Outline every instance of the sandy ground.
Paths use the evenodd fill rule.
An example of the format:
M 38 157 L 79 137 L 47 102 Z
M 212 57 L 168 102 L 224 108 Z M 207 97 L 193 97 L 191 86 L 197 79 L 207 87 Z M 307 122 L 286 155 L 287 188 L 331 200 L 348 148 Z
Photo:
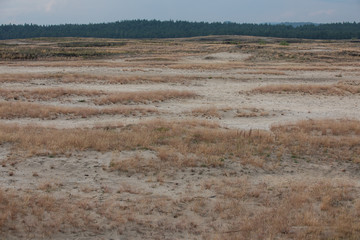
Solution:
M 83 84 L 40 81 L 35 80 L 28 83 L 3 83 L 1 88 L 14 89 L 25 89 L 56 87 L 75 89 L 98 90 L 106 92 L 122 92 L 164 90 L 186 90 L 193 91 L 200 96 L 195 99 L 176 101 L 168 101 L 154 106 L 165 113 L 161 116 L 148 116 L 147 119 L 159 118 L 173 119 L 186 118 L 188 112 L 195 108 L 208 107 L 239 109 L 244 108 L 258 108 L 271 113 L 270 116 L 250 119 L 227 116 L 215 119 L 224 127 L 244 129 L 268 129 L 274 123 L 292 122 L 304 119 L 341 118 L 360 119 L 359 97 L 357 95 L 337 96 L 312 95 L 304 94 L 245 94 L 244 92 L 260 86 L 279 84 L 302 84 L 306 83 L 323 84 L 332 84 L 341 80 L 354 81 L 358 80 L 357 72 L 350 71 L 342 75 L 341 79 L 335 76 L 338 72 L 328 71 L 285 71 L 284 75 L 278 76 L 262 74 L 246 74 L 247 69 L 215 70 L 187 70 L 164 68 L 148 68 L 130 71 L 128 67 L 124 68 L 92 67 L 20 67 L 0 66 L 0 73 L 81 73 L 101 75 L 113 75 L 118 76 L 122 74 L 141 76 L 164 76 L 208 77 L 208 79 L 191 81 L 185 84 L 175 83 L 110 85 L 102 84 Z M 119 121 L 125 124 L 134 123 L 145 119 L 117 117 L 99 117 L 89 119 L 65 120 L 59 119 L 48 121 L 42 121 L 43 124 L 61 127 L 93 126 L 97 124 L 108 123 L 112 121 Z M 178 63 L 214 63 L 243 62 L 250 56 L 249 54 L 233 53 L 224 52 L 197 57 L 187 57 L 179 60 Z M 83 105 L 87 104 L 77 104 L 73 102 L 55 102 L 51 104 L 68 106 Z M 25 123 L 38 122 L 33 119 L 15 119 L 10 122 Z
M 135 67 L 77 67 L 15 66 L 5 64 L 0 66 L 0 74 L 69 73 L 119 76 L 123 75 L 146 76 L 202 77 L 202 79 L 183 82 L 127 84 L 81 83 L 65 83 L 51 79 L 35 79 L 21 83 L 11 82 L 1 83 L 1 89 L 28 90 L 39 88 L 59 87 L 73 89 L 99 90 L 107 93 L 161 90 L 183 90 L 195 92 L 198 96 L 194 98 L 179 100 L 175 99 L 149 104 L 133 104 L 129 106 L 153 107 L 160 112 L 143 116 L 101 115 L 84 118 L 69 118 L 65 116 L 50 120 L 46 119 L 28 118 L 0 119 L 0 123 L 35 124 L 48 127 L 65 128 L 78 128 L 117 124 L 134 124 L 153 119 L 177 120 L 182 119 L 202 119 L 217 122 L 224 128 L 237 129 L 262 129 L 269 130 L 272 125 L 309 119 L 360 119 L 360 94 L 349 94 L 341 96 L 298 94 L 254 94 L 245 92 L 260 86 L 279 84 L 322 84 L 327 85 L 343 81 L 359 81 L 360 69 L 356 66 L 342 66 L 343 71 L 312 70 L 282 71 L 282 75 L 268 74 L 253 74 L 254 70 L 245 68 L 219 69 L 176 69 L 169 67 L 161 68 L 157 66 L 141 68 Z M 17 191 L 40 190 L 45 183 L 56 187 L 52 195 L 61 197 L 90 199 L 96 202 L 115 200 L 125 205 L 148 199 L 169 199 L 176 202 L 186 197 L 193 198 L 216 199 L 216 195 L 213 191 L 204 189 L 204 183 L 219 176 L 246 177 L 248 182 L 254 186 L 265 183 L 273 187 L 281 186 L 290 181 L 298 181 L 320 182 L 325 179 L 337 179 L 354 184 L 359 189 L 358 167 L 346 162 L 324 162 L 308 163 L 304 161 L 296 162 L 283 162 L 274 170 L 231 162 L 226 162 L 224 168 L 202 168 L 170 169 L 164 173 L 137 173 L 131 174 L 111 172 L 106 169 L 112 159 L 125 159 L 136 154 L 146 159 L 157 159 L 156 153 L 145 150 L 134 153 L 129 151 L 100 153 L 94 151 L 76 152 L 68 156 L 46 156 L 20 157 L 15 165 L 7 165 L 0 169 L 0 186 L 5 189 L 13 189 Z M 141 239 L 145 238 L 172 239 L 201 239 L 206 235 L 196 236 L 196 231 L 191 233 L 179 231 L 171 235 L 171 230 L 157 231 L 148 226 L 133 226 L 125 225 L 120 232 L 115 228 L 98 234 L 90 233 L 60 233 L 53 235 L 51 239 Z M 252 54 L 239 50 L 235 52 L 219 52 L 183 57 L 177 60 L 176 64 L 214 64 L 247 63 Z M 65 98 L 60 101 L 56 99 L 38 103 L 59 106 L 76 106 L 101 108 L 88 101 L 80 102 L 83 98 L 78 96 L 71 98 Z M 178 209 L 182 219 L 189 218 L 196 222 L 200 233 L 206 233 L 208 220 L 195 216 L 190 207 L 185 206 Z M 201 108 L 229 109 L 218 116 L 194 116 L 191 111 Z M 4 162 L 14 157 L 9 144 L 1 144 L 0 149 L 0 160 Z M 247 109 L 255 109 L 266 114 L 252 117 L 240 117 L 236 114 Z M 286 67 L 287 61 L 262 63 L 267 67 Z M 311 51 L 332 51 L 331 46 L 320 47 Z M 25 238 L 25 236 L 8 234 L 7 239 Z M 258 66 L 261 73 L 261 64 L 253 63 Z M 123 59 L 112 59 L 114 63 Z M 9 172 L 15 172 L 10 177 Z

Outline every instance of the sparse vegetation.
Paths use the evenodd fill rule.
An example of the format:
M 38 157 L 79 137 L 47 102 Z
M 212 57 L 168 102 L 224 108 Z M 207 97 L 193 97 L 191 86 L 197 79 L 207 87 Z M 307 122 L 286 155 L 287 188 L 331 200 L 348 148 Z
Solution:
M 318 41 L 285 39 L 292 47 L 278 45 L 284 39 L 241 36 L 210 36 L 185 39 L 153 39 L 131 40 L 68 38 L 47 38 L 0 41 L 0 51 L 7 54 L 0 67 L 0 239 L 266 239 L 360 239 L 359 165 L 360 161 L 359 81 L 360 71 L 358 41 Z
M 174 152 L 176 161 L 187 161 L 191 153 L 196 161 L 203 158 L 208 159 L 215 158 L 220 160 L 222 158 L 240 161 L 257 156 L 265 161 L 280 160 L 273 157 L 278 156 L 282 159 L 290 155 L 300 155 L 304 158 L 314 159 L 351 160 L 355 162 L 359 161 L 360 147 L 360 122 L 353 120 L 329 121 L 306 121 L 291 125 L 273 127 L 271 132 L 257 130 L 241 131 L 222 129 L 212 123 L 194 121 L 173 123 L 161 122 L 153 122 L 121 128 L 116 131 L 98 130 L 89 129 L 85 130 L 80 129 L 64 130 L 50 129 L 33 126 L 24 127 L 9 125 L 0 125 L 0 142 L 11 142 L 19 150 L 26 151 L 33 154 L 41 154 L 45 151 L 54 154 L 62 154 L 75 150 L 117 151 L 137 149 L 148 149 L 156 151 L 167 149 Z
M 18 220 L 31 218 L 36 224 L 32 230 L 33 234 L 44 234 L 49 237 L 57 231 L 68 232 L 75 226 L 83 231 L 94 231 L 98 234 L 113 229 L 125 229 L 121 226 L 151 224 L 140 219 L 145 216 L 152 217 L 156 214 L 161 214 L 160 219 L 167 219 L 166 226 L 171 227 L 182 225 L 182 231 L 193 233 L 200 231 L 203 238 L 213 237 L 256 238 L 265 234 L 287 236 L 297 239 L 320 237 L 326 233 L 328 237 L 345 237 L 349 239 L 356 239 L 360 232 L 359 203 L 356 199 L 360 192 L 354 183 L 335 181 L 326 179 L 310 184 L 305 180 L 299 181 L 293 180 L 278 184 L 260 180 L 253 183 L 246 177 L 220 177 L 214 178 L 205 178 L 202 183 L 203 189 L 214 194 L 215 199 L 195 197 L 191 192 L 181 195 L 180 199 L 164 197 L 156 200 L 138 190 L 122 187 L 116 194 L 132 194 L 142 201 L 135 205 L 129 202 L 124 204 L 114 198 L 108 197 L 106 201 L 101 203 L 88 199 L 79 199 L 67 200 L 55 198 L 53 193 L 62 188 L 61 184 L 45 183 L 39 187 L 46 195 L 29 194 L 20 196 L 13 193 L 0 192 L 0 208 L 4 209 L 0 225 L 7 233 L 14 225 L 23 230 L 16 232 L 19 236 L 28 232 L 26 226 L 30 222 Z M 98 151 L 147 149 L 155 152 L 156 158 L 147 158 L 137 154 L 133 158 L 119 159 L 115 156 L 107 170 L 130 174 L 154 172 L 165 172 L 172 168 L 179 169 L 205 166 L 216 168 L 225 168 L 226 164 L 244 160 L 248 164 L 250 158 L 254 158 L 253 164 L 258 167 L 268 166 L 270 161 L 287 161 L 288 153 L 310 158 L 314 161 L 321 159 L 328 161 L 332 159 L 342 161 L 354 154 L 359 157 L 360 149 L 359 142 L 360 122 L 354 121 L 323 121 L 304 121 L 296 124 L 273 127 L 272 133 L 253 131 L 242 132 L 222 129 L 211 123 L 194 121 L 177 123 L 155 122 L 112 130 L 61 130 L 33 127 L 1 126 L 0 142 L 14 143 L 18 149 L 30 151 L 34 154 L 40 154 L 44 150 L 59 154 L 67 151 L 93 149 Z M 285 147 L 280 160 L 276 160 L 266 154 L 275 155 L 280 147 Z M 194 222 L 186 218 L 185 211 L 190 211 L 197 216 L 202 216 Z M 110 227 L 104 228 L 95 220 L 103 216 Z M 42 222 L 43 217 L 48 214 L 54 216 L 50 222 Z M 102 191 L 106 194 L 114 194 L 111 189 L 103 186 Z M 173 216 L 179 214 L 180 220 L 168 221 Z M 159 211 L 149 211 L 149 205 Z M 210 232 L 208 225 L 203 222 L 208 222 L 212 227 Z M 258 158 L 263 159 L 260 165 Z M 52 228 L 47 228 L 50 223 Z
M 252 93 L 263 93 L 261 94 L 269 93 L 273 93 L 277 94 L 284 93 L 295 93 L 314 94 L 335 95 L 360 94 L 360 86 L 340 83 L 336 84 L 331 84 L 327 85 L 323 84 L 322 85 L 318 84 L 290 84 L 272 85 L 268 85 L 256 88 L 250 91 Z
M 88 97 L 93 96 L 97 96 L 102 95 L 102 92 L 95 90 L 79 90 L 60 88 L 36 88 L 34 89 L 15 90 L 11 89 L 0 89 L 0 96 L 6 100 L 40 100 L 45 101 L 53 99 L 60 99 L 65 97 L 74 96 L 86 96 Z
M 8 47 L 4 48 L 0 48 L 0 60 L 32 60 L 49 59 L 53 59 L 80 58 L 84 59 L 99 58 L 114 55 L 114 53 L 88 48 L 83 49 L 75 48 L 65 48 L 43 47 L 32 48 L 24 47 Z
M 111 115 L 138 116 L 142 116 L 144 115 L 158 113 L 156 109 L 147 108 L 131 107 L 133 108 L 125 107 L 100 108 L 82 107 L 74 107 L 54 106 L 41 104 L 21 102 L 0 102 L 0 118 L 7 119 L 22 118 L 27 117 L 32 118 L 51 119 L 55 119 L 64 116 L 68 119 L 78 117 L 85 118 L 97 115 Z
M 171 99 L 178 99 L 193 98 L 197 96 L 194 92 L 188 91 L 166 90 L 160 90 L 158 91 L 152 91 L 130 92 L 122 92 L 110 94 L 106 96 L 95 99 L 95 103 L 99 105 L 110 104 L 121 103 L 123 104 L 138 103 L 159 102 Z
M 23 83 L 35 81 L 40 80 L 45 82 L 51 80 L 62 83 L 93 83 L 116 84 L 130 84 L 153 83 L 167 83 L 171 82 L 178 83 L 187 83 L 193 80 L 198 80 L 203 78 L 199 77 L 190 77 L 181 75 L 177 76 L 157 76 L 135 75 L 122 75 L 120 76 L 104 75 L 78 74 L 72 73 L 58 73 L 54 74 L 0 74 L 0 82 L 5 83 Z
M 237 109 L 233 109 L 228 107 L 223 108 L 211 107 L 205 108 L 207 107 L 204 107 L 200 108 L 196 108 L 191 111 L 192 116 L 198 117 L 213 118 L 221 118 L 226 116 L 241 117 L 263 117 L 268 116 L 271 114 L 263 109 L 262 109 L 246 107 Z

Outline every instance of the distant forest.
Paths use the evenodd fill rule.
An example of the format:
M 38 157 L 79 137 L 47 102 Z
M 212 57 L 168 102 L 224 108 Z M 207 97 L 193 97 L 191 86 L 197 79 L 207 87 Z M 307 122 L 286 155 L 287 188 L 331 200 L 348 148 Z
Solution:
M 128 20 L 109 23 L 85 24 L 42 25 L 27 24 L 21 25 L 8 24 L 6 25 L 0 25 L 0 39 L 16 39 L 46 37 L 85 37 L 108 38 L 173 38 L 216 35 L 245 35 L 269 37 L 292 38 L 319 39 L 360 39 L 360 23 L 347 23 L 315 24 L 307 24 L 296 26 L 289 24 L 241 24 L 229 22 L 222 23 L 218 22 L 213 23 L 203 22 L 171 21 L 145 20 Z

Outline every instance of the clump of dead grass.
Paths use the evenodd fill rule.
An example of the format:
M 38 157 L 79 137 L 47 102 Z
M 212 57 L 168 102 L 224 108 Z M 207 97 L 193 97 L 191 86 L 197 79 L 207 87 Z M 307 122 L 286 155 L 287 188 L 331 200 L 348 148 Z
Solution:
M 99 226 L 96 222 L 96 218 L 87 214 L 83 209 L 77 207 L 77 204 L 71 202 L 67 199 L 56 198 L 48 194 L 26 194 L 20 195 L 11 191 L 7 192 L 0 190 L 0 207 L 1 211 L 0 218 L 0 226 L 1 232 L 0 236 L 15 236 L 18 238 L 49 237 L 59 232 L 69 233 L 75 230 L 87 230 L 96 233 Z
M 39 154 L 64 154 L 75 150 L 80 151 L 89 150 L 102 151 L 116 151 L 145 149 L 156 152 L 160 161 L 157 165 L 168 162 L 170 166 L 220 166 L 227 161 L 236 161 L 266 168 L 266 163 L 281 160 L 287 160 L 294 157 L 303 159 L 328 161 L 335 160 L 343 161 L 348 160 L 359 162 L 360 146 L 359 121 L 351 120 L 334 120 L 322 121 L 308 121 L 272 127 L 270 131 L 253 130 L 242 131 L 220 128 L 216 125 L 197 121 L 167 122 L 161 121 L 149 122 L 117 128 L 83 129 L 52 129 L 34 126 L 22 126 L 0 124 L 0 143 L 12 143 L 14 148 L 25 152 L 30 155 Z M 141 158 L 136 160 L 141 163 Z
M 6 239 L 11 238 L 26 239 L 30 238 L 35 239 L 52 238 L 60 235 L 62 238 L 75 237 L 81 234 L 102 235 L 107 232 L 114 232 L 121 233 L 122 229 L 126 229 L 124 225 L 133 222 L 137 224 L 137 219 L 131 219 L 135 212 L 139 212 L 146 215 L 145 210 L 148 205 L 135 206 L 132 204 L 124 208 L 122 203 L 113 199 L 106 199 L 106 201 L 100 201 L 96 199 L 83 197 L 58 197 L 52 190 L 45 193 L 41 193 L 34 191 L 28 191 L 23 193 L 0 189 L 0 236 Z M 131 187 L 123 185 L 122 192 L 130 192 L 135 194 L 139 193 Z M 104 193 L 109 193 L 109 189 L 103 186 Z M 144 200 L 150 201 L 145 198 Z
M 94 150 L 103 152 L 108 151 L 115 151 L 143 149 L 148 149 L 158 153 L 163 162 L 170 162 L 172 166 L 185 165 L 208 165 L 218 166 L 223 164 L 226 159 L 241 159 L 254 154 L 260 154 L 268 150 L 265 143 L 273 141 L 270 134 L 262 131 L 245 132 L 229 131 L 225 129 L 220 129 L 216 124 L 198 121 L 186 121 L 173 123 L 157 121 L 158 122 L 149 122 L 142 124 L 128 126 L 116 129 L 65 129 L 61 130 L 32 126 L 23 127 L 14 125 L 8 125 L 2 124 L 0 127 L 0 143 L 8 142 L 14 144 L 14 148 L 31 155 L 38 154 L 64 154 L 76 150 Z
M 6 89 L 0 89 L 0 96 L 6 100 L 40 100 L 45 101 L 53 99 L 58 99 L 71 96 L 98 96 L 104 94 L 100 91 L 94 90 L 73 89 L 57 88 L 38 88 L 34 89 L 26 89 L 22 90 Z
M 263 109 L 248 107 L 241 108 L 235 109 L 227 107 L 222 108 L 218 108 L 214 106 L 212 107 L 202 107 L 196 108 L 191 111 L 191 115 L 196 117 L 215 118 L 220 118 L 224 117 L 228 115 L 235 117 L 263 117 L 268 116 L 271 114 Z
M 240 68 L 244 68 L 248 65 L 246 63 L 236 62 L 226 62 L 222 63 L 179 63 L 173 64 L 167 67 L 174 69 L 184 69 L 199 70 L 197 69 L 206 70 L 226 70 Z
M 278 126 L 273 126 L 271 130 L 283 147 L 286 147 L 293 156 L 303 157 L 318 158 L 324 160 L 332 159 L 341 160 L 350 160 L 356 162 L 360 162 L 359 153 L 360 155 L 360 122 L 357 120 L 309 120 L 305 121 L 301 121 L 295 124 L 282 125 Z
M 182 75 L 172 76 L 174 75 L 166 76 L 160 76 L 138 75 L 123 75 L 118 76 L 108 75 L 82 74 L 78 73 L 62 73 L 40 74 L 22 74 L 16 73 L 18 74 L 0 74 L 0 82 L 5 83 L 25 82 L 29 82 L 35 80 L 54 80 L 58 81 L 62 83 L 92 83 L 115 84 L 128 84 L 151 83 L 162 83 L 166 82 L 177 83 L 185 83 L 194 80 L 202 79 L 202 77 L 191 77 Z
M 265 117 L 270 115 L 271 114 L 263 109 L 256 108 L 250 107 L 246 107 L 248 108 L 242 108 L 237 110 L 236 117 L 244 117 L 248 118 L 253 117 Z
M 288 84 L 268 85 L 256 88 L 248 92 L 251 93 L 259 93 L 264 94 L 271 93 L 273 94 L 290 93 L 317 94 L 330 95 L 339 95 L 356 94 L 360 94 L 360 86 L 346 84 L 340 83 L 327 85 L 323 84 Z
M 257 184 L 250 183 L 246 178 L 226 178 L 221 180 L 217 179 L 210 183 L 206 183 L 207 189 L 215 191 L 217 200 L 212 205 L 210 201 L 205 201 L 202 208 L 205 216 L 213 219 L 210 225 L 215 226 L 220 226 L 214 234 L 207 235 L 221 239 L 244 239 L 275 238 L 308 239 L 357 239 L 360 234 L 360 219 L 356 200 L 358 192 L 354 184 L 326 179 L 317 183 L 291 181 L 277 187 L 265 182 Z
M 239 72 L 239 74 L 243 74 L 256 75 L 274 75 L 278 76 L 282 75 L 286 75 L 286 73 L 281 71 L 276 71 L 272 70 L 274 71 L 268 70 L 261 70 L 257 71 L 249 71 Z
M 111 104 L 120 103 L 124 104 L 135 103 L 159 102 L 171 99 L 180 99 L 193 98 L 197 96 L 197 94 L 193 92 L 189 91 L 167 90 L 160 90 L 156 91 L 149 91 L 127 92 L 121 92 L 109 94 L 105 96 L 95 99 L 94 102 L 99 105 Z
M 213 117 L 220 118 L 221 116 L 219 112 L 219 111 L 223 110 L 218 108 L 214 106 L 212 107 L 201 107 L 193 109 L 192 108 L 191 114 L 196 117 L 200 117 L 198 116 L 205 117 Z
M 121 107 L 102 108 L 80 107 L 56 106 L 33 103 L 21 102 L 0 102 L 0 118 L 9 119 L 29 117 L 30 118 L 55 119 L 64 116 L 68 118 L 78 117 L 85 118 L 98 115 L 114 115 L 135 116 L 142 115 L 153 114 L 158 112 L 158 110 L 149 108 L 131 107 L 119 106 Z

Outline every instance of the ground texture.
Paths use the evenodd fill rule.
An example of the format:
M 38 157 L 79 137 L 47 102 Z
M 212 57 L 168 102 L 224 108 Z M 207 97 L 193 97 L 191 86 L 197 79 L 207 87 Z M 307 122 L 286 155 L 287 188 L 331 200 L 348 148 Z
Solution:
M 118 44 L 99 46 L 98 42 L 111 41 L 104 39 L 43 39 L 0 41 L 0 237 L 7 239 L 360 239 L 360 41 L 308 41 L 247 37 L 221 36 L 199 38 L 163 40 L 117 40 Z

